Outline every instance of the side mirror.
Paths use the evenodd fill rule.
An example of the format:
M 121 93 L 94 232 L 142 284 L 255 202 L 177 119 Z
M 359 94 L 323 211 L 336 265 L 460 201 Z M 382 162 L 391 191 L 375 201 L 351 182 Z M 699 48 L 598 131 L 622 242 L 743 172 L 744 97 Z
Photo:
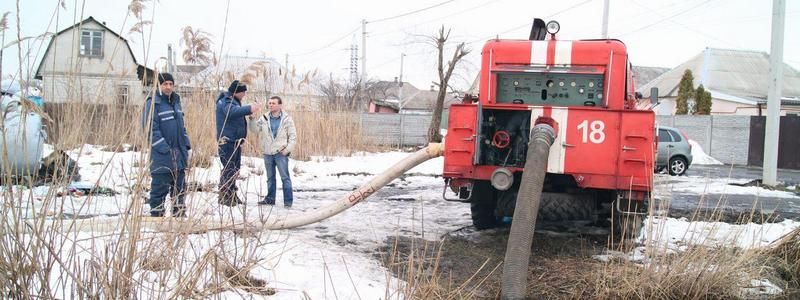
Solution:
M 650 96 L 651 104 L 654 106 L 658 105 L 660 103 L 658 99 L 658 88 L 656 87 L 652 87 L 650 91 Z

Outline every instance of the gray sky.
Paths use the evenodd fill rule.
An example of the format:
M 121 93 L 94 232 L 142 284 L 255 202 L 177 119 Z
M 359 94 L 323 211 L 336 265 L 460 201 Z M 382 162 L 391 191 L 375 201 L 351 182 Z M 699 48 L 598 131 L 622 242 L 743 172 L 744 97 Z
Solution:
M 367 71 L 370 78 L 390 80 L 399 75 L 401 53 L 406 53 L 403 78 L 420 88 L 427 88 L 436 77 L 435 50 L 425 42 L 425 36 L 434 35 L 441 24 L 450 29 L 452 45 L 464 41 L 473 50 L 460 70 L 455 83 L 462 88 L 477 74 L 481 49 L 485 40 L 497 36 L 504 38 L 527 38 L 533 16 L 561 22 L 560 40 L 600 38 L 603 0 L 532 1 L 528 0 L 416 0 L 394 1 L 323 0 L 315 1 L 198 0 L 148 2 L 143 18 L 154 22 L 145 29 L 147 43 L 139 34 L 129 34 L 129 28 L 138 21 L 126 11 L 129 1 L 113 0 L 65 0 L 66 10 L 53 0 L 19 0 L 22 36 L 34 36 L 47 32 L 56 32 L 90 16 L 102 21 L 129 40 L 139 62 L 152 67 L 156 57 L 166 56 L 166 43 L 172 43 L 180 52 L 179 39 L 182 26 L 191 26 L 212 33 L 215 51 L 224 54 L 274 57 L 282 64 L 289 53 L 289 64 L 297 67 L 298 71 L 318 70 L 324 74 L 333 73 L 334 77 L 347 78 L 350 59 L 349 47 L 354 38 L 361 48 L 361 19 L 367 19 Z M 611 0 L 609 36 L 626 42 L 633 64 L 644 66 L 674 67 L 698 54 L 706 47 L 770 52 L 772 0 Z M 784 61 L 797 69 L 800 63 L 800 0 L 787 0 Z M 5 0 L 0 3 L 0 13 L 11 11 L 5 45 L 17 38 L 17 1 Z M 30 49 L 30 62 L 23 63 L 23 69 L 35 70 L 48 42 L 23 42 L 23 54 Z M 3 76 L 19 67 L 17 46 L 4 49 Z M 422 9 L 422 11 L 397 18 L 392 17 Z M 229 2 L 229 12 L 226 24 L 226 8 Z

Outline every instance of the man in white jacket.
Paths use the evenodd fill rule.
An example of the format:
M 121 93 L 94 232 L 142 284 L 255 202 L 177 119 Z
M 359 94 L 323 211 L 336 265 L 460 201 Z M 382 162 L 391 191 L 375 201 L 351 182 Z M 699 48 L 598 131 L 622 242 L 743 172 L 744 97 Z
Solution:
M 277 96 L 272 96 L 268 101 L 269 113 L 261 116 L 252 116 L 248 124 L 249 129 L 259 136 L 262 143 L 262 152 L 267 173 L 268 179 L 267 178 L 268 189 L 267 194 L 264 199 L 257 203 L 261 205 L 274 205 L 276 196 L 276 168 L 281 177 L 284 205 L 287 208 L 292 206 L 293 200 L 292 185 L 288 165 L 288 157 L 294 149 L 296 144 L 296 129 L 292 118 L 286 112 L 282 110 L 282 99 Z

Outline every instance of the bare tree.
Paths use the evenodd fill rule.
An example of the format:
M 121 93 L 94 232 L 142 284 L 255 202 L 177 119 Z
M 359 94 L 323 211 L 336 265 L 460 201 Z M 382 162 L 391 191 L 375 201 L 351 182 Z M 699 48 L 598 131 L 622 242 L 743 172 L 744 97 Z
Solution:
M 187 26 L 182 29 L 182 38 L 180 42 L 181 45 L 186 46 L 182 53 L 183 60 L 189 64 L 195 64 L 208 65 L 215 61 L 215 60 L 212 50 L 211 34 L 198 28 L 194 30 L 191 26 Z
M 442 136 L 440 132 L 441 116 L 444 105 L 444 101 L 447 95 L 447 91 L 449 87 L 449 82 L 456 65 L 467 55 L 472 51 L 463 42 L 457 45 L 452 57 L 445 67 L 444 58 L 444 48 L 447 41 L 449 39 L 451 30 L 449 28 L 446 32 L 442 25 L 437 36 L 429 36 L 430 42 L 437 48 L 438 56 L 438 69 L 439 83 L 434 82 L 439 88 L 437 97 L 430 125 L 428 131 L 428 138 L 429 142 L 441 142 Z
M 327 80 L 321 81 L 315 84 L 317 90 L 325 96 L 325 103 L 321 103 L 321 108 L 328 111 L 335 110 L 362 111 L 366 109 L 369 99 L 377 99 L 387 94 L 386 87 L 375 81 L 367 80 L 362 87 L 361 80 L 352 81 L 338 80 L 331 75 Z

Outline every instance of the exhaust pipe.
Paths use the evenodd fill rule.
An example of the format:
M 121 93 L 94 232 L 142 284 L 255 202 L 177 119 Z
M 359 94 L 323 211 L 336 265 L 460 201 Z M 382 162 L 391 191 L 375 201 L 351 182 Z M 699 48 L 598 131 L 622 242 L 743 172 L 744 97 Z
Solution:
M 523 173 L 517 198 L 503 266 L 501 289 L 501 299 L 525 299 L 527 288 L 527 274 L 532 242 L 542 191 L 547 165 L 550 148 L 556 136 L 554 121 L 548 118 L 538 118 L 531 134 Z

